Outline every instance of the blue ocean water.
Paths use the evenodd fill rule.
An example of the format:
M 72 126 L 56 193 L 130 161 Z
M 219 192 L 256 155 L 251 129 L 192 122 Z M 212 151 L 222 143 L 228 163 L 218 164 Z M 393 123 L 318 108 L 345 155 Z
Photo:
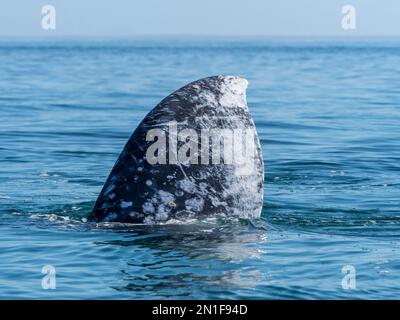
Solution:
M 253 39 L 172 39 L 0 41 L 0 298 L 107 299 L 199 298 L 204 299 L 398 299 L 400 292 L 400 41 L 395 39 L 376 40 L 372 39 Z M 108 174 L 127 140 L 141 119 L 165 96 L 191 81 L 215 74 L 239 75 L 249 80 L 248 103 L 261 140 L 265 164 L 265 197 L 262 218 L 254 221 L 204 221 L 190 224 L 142 226 L 97 225 L 85 221 Z M 56 290 L 42 289 L 42 268 L 51 264 L 56 270 Z M 342 267 L 354 266 L 356 283 L 349 289 L 343 285 Z

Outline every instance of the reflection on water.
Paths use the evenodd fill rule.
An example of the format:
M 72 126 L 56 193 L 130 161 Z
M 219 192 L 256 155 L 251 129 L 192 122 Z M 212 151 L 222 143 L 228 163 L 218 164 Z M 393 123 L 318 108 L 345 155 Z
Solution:
M 170 296 L 175 296 L 178 289 L 180 296 L 191 296 L 193 283 L 206 286 L 210 285 L 221 288 L 230 287 L 250 287 L 262 282 L 263 278 L 259 270 L 245 269 L 239 270 L 234 267 L 240 264 L 245 265 L 248 259 L 260 259 L 261 255 L 260 245 L 267 241 L 265 229 L 261 228 L 256 228 L 246 221 L 239 222 L 227 221 L 209 221 L 208 223 L 200 222 L 193 224 L 175 224 L 148 226 L 138 225 L 130 227 L 124 226 L 119 230 L 124 236 L 120 239 L 101 242 L 97 242 L 98 245 L 115 245 L 125 247 L 127 251 L 131 247 L 146 252 L 145 255 L 132 257 L 121 270 L 124 286 L 113 288 L 119 291 L 143 291 L 162 292 L 166 290 L 171 292 Z M 147 253 L 151 251 L 151 258 Z M 111 226 L 115 232 L 115 226 Z

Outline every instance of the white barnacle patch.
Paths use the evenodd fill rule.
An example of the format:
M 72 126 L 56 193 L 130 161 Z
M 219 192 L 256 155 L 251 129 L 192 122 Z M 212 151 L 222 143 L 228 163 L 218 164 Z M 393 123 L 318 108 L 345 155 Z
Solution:
M 143 212 L 146 213 L 154 213 L 155 211 L 154 205 L 151 202 L 147 202 L 143 204 L 142 209 L 143 207 Z
M 181 190 L 177 190 L 174 192 L 177 197 L 182 197 L 184 194 L 185 193 Z
M 143 212 L 146 214 L 154 214 L 154 222 L 162 222 L 167 220 L 172 209 L 176 207 L 175 198 L 174 194 L 163 190 L 159 190 L 149 201 L 143 204 Z
M 196 191 L 196 187 L 195 183 L 188 179 L 184 179 L 177 182 L 177 188 L 179 188 L 188 193 L 195 193 Z
M 205 192 L 207 192 L 207 187 L 208 185 L 204 182 L 200 182 L 202 183 L 199 183 L 200 190 L 204 193 Z
M 152 216 L 147 216 L 146 218 L 145 216 L 144 223 L 147 224 L 153 224 L 155 222 Z
M 161 204 L 162 205 L 159 205 L 157 209 L 157 213 L 155 219 L 158 221 L 164 221 L 168 219 L 171 209 L 165 205 Z
M 196 198 L 192 198 L 185 201 L 185 206 L 188 211 L 197 212 L 199 212 L 203 210 L 204 204 L 204 199 L 203 199 L 199 197 L 194 197 Z
M 247 109 L 246 95 L 246 91 L 248 84 L 247 80 L 237 77 L 225 77 L 220 89 L 221 96 L 219 101 L 222 107 L 234 107 L 236 106 L 245 109 Z
M 225 77 L 220 77 L 221 82 L 219 83 L 218 92 L 218 96 L 214 91 L 206 89 L 197 85 L 193 85 L 192 88 L 195 90 L 196 94 L 192 95 L 191 98 L 192 103 L 195 103 L 197 108 L 210 107 L 221 105 L 224 108 L 239 107 L 247 110 L 246 91 L 248 84 L 247 80 L 243 79 L 239 77 L 231 76 L 227 76 Z
M 148 186 L 152 186 L 152 184 L 153 184 L 151 180 L 146 180 L 145 184 Z
M 173 194 L 163 190 L 159 190 L 158 193 L 160 200 L 161 203 L 166 204 L 174 201 L 175 199 L 174 195 Z
M 112 193 L 108 194 L 108 196 L 110 199 L 114 199 L 116 195 L 114 194 L 116 193 Z
M 217 197 L 212 196 L 214 197 L 209 197 L 211 201 L 211 204 L 215 207 L 221 206 L 226 207 L 227 205 L 228 204 L 224 201 L 220 201 Z
M 191 98 L 192 102 L 196 103 L 196 107 L 199 108 L 214 106 L 217 106 L 218 101 L 217 101 L 215 93 L 210 90 L 205 90 L 204 88 L 200 88 L 198 89 L 197 90 L 197 95 L 195 95 Z
M 120 205 L 122 209 L 132 207 L 133 203 L 131 202 L 129 202 L 121 201 Z
M 170 201 L 168 204 L 169 207 L 174 209 L 178 206 L 177 205 L 174 201 Z

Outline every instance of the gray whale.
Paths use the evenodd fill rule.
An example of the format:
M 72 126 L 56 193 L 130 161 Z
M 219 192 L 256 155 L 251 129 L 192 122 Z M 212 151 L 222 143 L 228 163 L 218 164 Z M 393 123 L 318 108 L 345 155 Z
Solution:
M 128 141 L 113 168 L 89 216 L 89 220 L 100 222 L 105 221 L 131 223 L 161 223 L 173 219 L 198 218 L 221 215 L 245 218 L 259 218 L 262 209 L 263 195 L 264 169 L 260 144 L 255 127 L 247 106 L 246 98 L 247 80 L 232 76 L 214 76 L 190 83 L 166 97 L 143 119 Z

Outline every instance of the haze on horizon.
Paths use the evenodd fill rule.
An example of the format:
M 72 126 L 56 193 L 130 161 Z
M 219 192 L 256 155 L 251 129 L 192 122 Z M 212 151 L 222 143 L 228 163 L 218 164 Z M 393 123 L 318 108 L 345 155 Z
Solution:
M 331 0 L 327 1 L 313 0 L 250 0 L 246 1 L 234 0 L 204 0 L 200 2 L 179 0 L 112 0 L 83 1 L 75 0 L 2 0 L 0 4 L 0 37 L 82 36 L 107 37 L 142 36 L 156 36 L 161 35 L 178 36 L 182 35 L 203 36 L 346 36 L 400 36 L 400 2 L 393 0 Z M 53 31 L 43 30 L 41 26 L 41 7 L 47 4 L 53 5 L 56 9 L 57 17 L 57 28 Z M 352 5 L 356 8 L 357 18 L 357 30 L 342 30 L 341 25 L 342 14 L 341 10 L 344 5 Z

